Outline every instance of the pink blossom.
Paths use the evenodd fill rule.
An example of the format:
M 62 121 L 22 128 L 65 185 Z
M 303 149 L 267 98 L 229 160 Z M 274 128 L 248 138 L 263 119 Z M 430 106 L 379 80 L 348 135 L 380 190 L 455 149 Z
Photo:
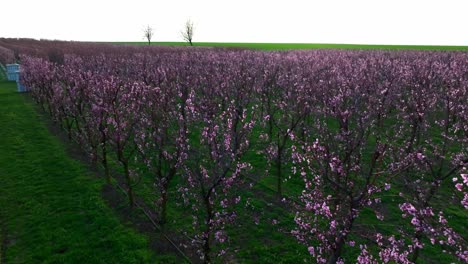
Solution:
M 387 183 L 384 184 L 384 189 L 387 191 L 391 188 L 391 184 Z
M 315 256 L 315 250 L 313 246 L 309 246 L 311 247 L 308 247 L 308 251 L 310 255 Z

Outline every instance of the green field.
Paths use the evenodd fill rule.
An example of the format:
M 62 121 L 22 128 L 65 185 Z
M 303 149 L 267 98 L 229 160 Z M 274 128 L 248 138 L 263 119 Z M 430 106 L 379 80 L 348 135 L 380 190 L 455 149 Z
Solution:
M 441 46 L 419 45 L 373 45 L 351 44 L 325 44 L 303 43 L 235 43 L 213 42 L 194 42 L 194 46 L 213 47 L 227 47 L 248 48 L 266 50 L 276 50 L 299 49 L 373 49 L 396 50 L 464 50 L 468 50 L 468 46 Z M 187 43 L 183 42 L 152 42 L 152 45 L 171 46 L 187 46 Z M 118 44 L 147 45 L 147 42 L 112 42 Z

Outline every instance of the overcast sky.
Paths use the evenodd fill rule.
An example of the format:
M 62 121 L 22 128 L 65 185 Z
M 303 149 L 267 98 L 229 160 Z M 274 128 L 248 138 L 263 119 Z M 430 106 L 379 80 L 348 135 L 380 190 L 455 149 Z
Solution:
M 194 42 L 260 42 L 390 44 L 464 45 L 468 45 L 468 0 L 325 0 L 289 0 L 283 1 L 271 0 L 267 1 L 249 0 L 115 0 L 111 1 L 95 0 L 2 0 L 1 9 L 0 37 L 20 37 L 86 41 L 143 41 L 143 29 L 147 24 L 155 29 L 154 41 L 182 41 L 180 33 L 187 19 L 191 19 L 195 24 Z

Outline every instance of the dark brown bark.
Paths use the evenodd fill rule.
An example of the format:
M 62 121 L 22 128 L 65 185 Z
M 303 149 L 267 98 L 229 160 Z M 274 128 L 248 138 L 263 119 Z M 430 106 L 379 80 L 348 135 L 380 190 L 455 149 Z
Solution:
M 135 204 L 134 199 L 133 189 L 129 170 L 128 161 L 127 161 L 123 159 L 119 159 L 123 167 L 125 179 L 127 187 L 127 193 L 129 200 L 129 204 L 131 208 L 133 208 Z
M 203 245 L 204 263 L 208 264 L 211 263 L 211 256 L 210 258 L 211 248 L 210 240 L 211 232 L 211 221 L 213 217 L 212 208 L 212 207 L 209 201 L 209 195 L 208 195 L 204 197 L 204 201 L 207 214 L 206 219 L 206 227 Z
M 278 151 L 278 157 L 276 161 L 277 177 L 277 192 L 278 196 L 282 197 L 282 166 L 281 162 L 282 156 L 280 151 Z
M 343 247 L 344 247 L 346 239 L 348 235 L 348 233 L 343 234 L 345 235 L 340 234 L 338 238 L 338 240 L 335 245 L 336 245 L 335 248 L 332 253 L 329 257 L 327 261 L 328 264 L 335 264 L 341 256 Z M 351 230 L 354 222 L 355 218 L 351 215 L 350 215 L 348 219 L 347 224 L 343 226 L 341 230 Z M 350 213 L 352 215 L 353 207 L 352 206 Z M 355 204 L 355 200 L 350 203 Z
M 108 184 L 112 183 L 111 182 L 111 177 L 108 164 L 107 155 L 107 138 L 104 127 L 101 122 L 99 129 L 99 130 L 101 134 L 101 138 L 102 142 L 101 141 L 102 147 L 102 161 L 101 161 L 104 168 L 105 173 L 105 177 Z

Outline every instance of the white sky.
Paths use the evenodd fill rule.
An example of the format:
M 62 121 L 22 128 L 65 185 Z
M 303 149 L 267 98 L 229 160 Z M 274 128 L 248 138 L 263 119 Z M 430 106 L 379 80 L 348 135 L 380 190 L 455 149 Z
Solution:
M 187 19 L 191 19 L 195 24 L 194 42 L 259 42 L 390 44 L 468 45 L 468 0 L 342 0 L 290 0 L 286 1 L 272 0 L 268 1 L 250 0 L 115 0 L 111 1 L 95 0 L 1 0 L 0 7 L 1 12 L 0 37 L 21 37 L 87 41 L 143 41 L 143 29 L 147 24 L 155 29 L 154 41 L 182 41 L 180 33 Z

